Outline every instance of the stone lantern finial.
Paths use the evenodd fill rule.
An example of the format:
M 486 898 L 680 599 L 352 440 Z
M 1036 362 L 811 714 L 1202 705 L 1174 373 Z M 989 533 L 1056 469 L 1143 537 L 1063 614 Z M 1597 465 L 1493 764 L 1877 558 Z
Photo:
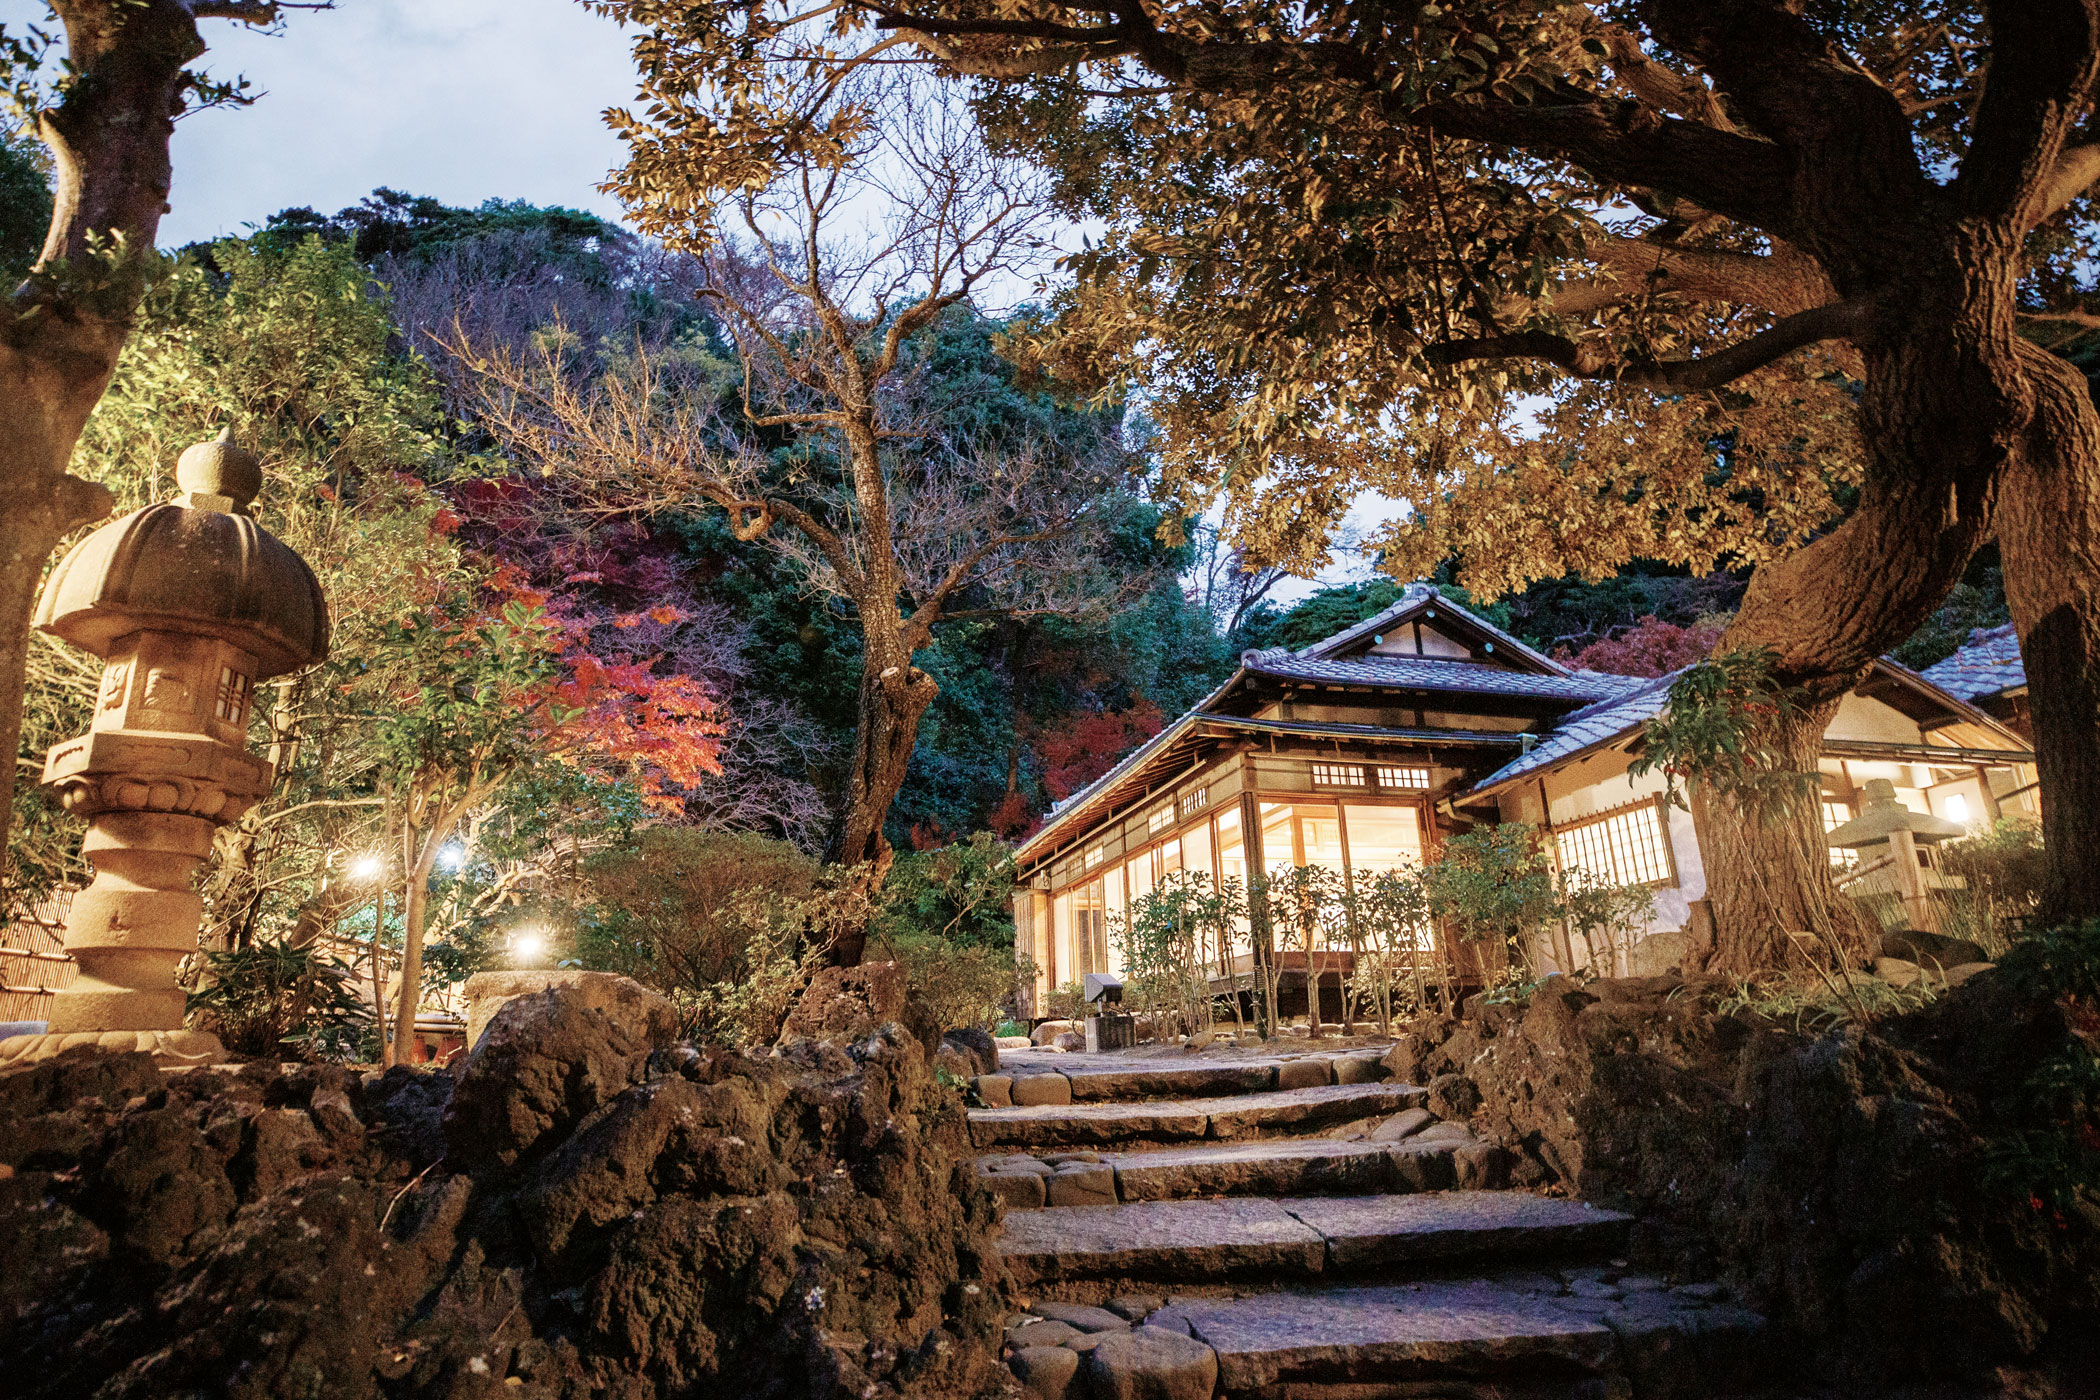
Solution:
M 97 874 L 70 904 L 64 945 L 80 967 L 77 979 L 55 995 L 46 1034 L 0 1040 L 0 1065 L 47 1057 L 77 1043 L 144 1051 L 166 1065 L 208 1063 L 225 1055 L 215 1036 L 183 1028 L 185 993 L 174 977 L 182 959 L 195 951 L 203 901 L 190 887 L 195 869 L 210 852 L 214 827 L 233 822 L 271 790 L 272 765 L 246 750 L 245 737 L 256 683 L 316 663 L 326 655 L 329 625 L 319 582 L 301 557 L 245 514 L 263 482 L 259 460 L 233 442 L 229 430 L 182 453 L 176 474 L 185 494 L 104 525 L 68 552 L 47 580 L 34 617 L 35 626 L 106 660 L 90 731 L 48 751 L 42 785 L 65 808 L 90 819 L 83 847 Z
M 262 486 L 263 478 L 260 459 L 234 442 L 229 424 L 215 438 L 191 446 L 179 456 L 175 473 L 177 482 L 185 494 L 180 502 L 192 508 L 245 515 Z

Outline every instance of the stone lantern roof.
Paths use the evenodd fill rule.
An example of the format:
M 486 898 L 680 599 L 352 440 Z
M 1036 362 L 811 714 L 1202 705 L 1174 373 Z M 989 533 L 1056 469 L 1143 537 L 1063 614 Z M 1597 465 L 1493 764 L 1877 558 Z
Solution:
M 1855 849 L 1887 842 L 1896 830 L 1907 830 L 1919 842 L 1931 843 L 1965 837 L 1970 833 L 1963 826 L 1931 814 L 1915 812 L 1895 799 L 1893 784 L 1887 779 L 1870 779 L 1863 790 L 1866 801 L 1864 809 L 1859 815 L 1833 829 L 1826 839 L 1831 847 Z
M 145 507 L 102 527 L 68 551 L 46 583 L 34 619 L 34 625 L 98 656 L 108 657 L 121 638 L 145 629 L 219 637 L 257 656 L 259 680 L 314 664 L 326 655 L 330 629 L 325 600 L 317 576 L 299 555 L 249 517 L 248 508 L 263 481 L 258 458 L 231 442 L 230 431 L 184 451 L 175 473 L 184 493 L 174 500 Z

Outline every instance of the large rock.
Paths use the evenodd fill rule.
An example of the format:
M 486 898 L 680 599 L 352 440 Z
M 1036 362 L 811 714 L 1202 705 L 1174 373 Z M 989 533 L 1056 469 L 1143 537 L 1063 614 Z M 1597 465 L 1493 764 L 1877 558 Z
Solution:
M 1924 930 L 1905 929 L 1890 931 L 1883 935 L 1880 947 L 1881 956 L 1911 962 L 1938 971 L 1969 963 L 1986 962 L 1989 956 L 1982 946 L 1974 941 Z
M 1077 1380 L 1081 1359 L 1079 1354 L 1061 1346 L 1032 1345 L 1017 1350 L 1009 1360 L 1009 1366 L 1025 1391 L 1038 1400 L 1071 1400 L 1078 1395 Z
M 655 1026 L 645 1017 L 610 1014 L 571 987 L 559 987 L 514 997 L 499 1009 L 459 1077 L 442 1122 L 450 1160 L 468 1172 L 508 1171 L 535 1160 L 558 1145 L 579 1122 L 641 1079 L 655 1045 Z
M 821 968 L 789 1013 L 778 1040 L 783 1044 L 798 1037 L 816 1040 L 853 1040 L 864 1036 L 883 1025 L 906 1020 L 906 981 L 901 966 L 892 962 Z
M 894 1029 L 844 1047 L 803 1041 L 764 1056 L 719 1049 L 652 1054 L 646 1037 L 555 990 L 522 997 L 497 1014 L 469 1066 L 445 1135 L 453 1072 L 410 1066 L 363 1078 L 325 1066 L 236 1065 L 168 1074 L 102 1051 L 0 1080 L 0 1390 L 10 1400 L 187 1396 L 423 1397 L 745 1395 L 967 1400 L 1005 1392 L 996 1341 L 1014 1300 L 995 1247 L 998 1203 L 975 1185 L 961 1105 L 929 1075 L 922 1043 Z
M 677 1011 L 669 1000 L 625 976 L 610 973 L 573 970 L 480 972 L 468 978 L 462 992 L 467 1005 L 467 1045 L 476 1048 L 494 1015 L 516 998 L 559 988 L 579 1003 L 641 1026 L 654 1045 L 669 1044 L 679 1029 Z
M 947 1030 L 942 1037 L 942 1045 L 954 1049 L 965 1056 L 970 1062 L 969 1076 L 996 1074 L 999 1068 L 998 1046 L 993 1036 L 980 1028 L 965 1027 Z
M 1160 1327 L 1143 1326 L 1108 1334 L 1085 1355 L 1088 1394 L 1096 1400 L 1210 1400 L 1218 1378 L 1217 1356 L 1211 1347 L 1186 1334 Z

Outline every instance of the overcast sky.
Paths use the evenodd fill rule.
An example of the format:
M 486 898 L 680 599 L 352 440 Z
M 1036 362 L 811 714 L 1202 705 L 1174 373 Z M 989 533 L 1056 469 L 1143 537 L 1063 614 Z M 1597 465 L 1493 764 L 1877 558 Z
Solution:
M 621 146 L 602 124 L 601 111 L 633 97 L 633 67 L 620 28 L 585 11 L 575 0 L 341 0 L 334 11 L 291 13 L 280 34 L 260 34 L 221 20 L 200 25 L 211 51 L 201 65 L 216 77 L 245 76 L 260 95 L 253 107 L 193 112 L 176 127 L 172 209 L 160 228 L 163 247 L 242 230 L 282 208 L 305 205 L 330 214 L 383 185 L 465 206 L 493 197 L 579 207 L 617 217 L 618 206 L 593 188 L 621 159 Z M 0 0 L 0 18 L 42 8 L 15 0 Z

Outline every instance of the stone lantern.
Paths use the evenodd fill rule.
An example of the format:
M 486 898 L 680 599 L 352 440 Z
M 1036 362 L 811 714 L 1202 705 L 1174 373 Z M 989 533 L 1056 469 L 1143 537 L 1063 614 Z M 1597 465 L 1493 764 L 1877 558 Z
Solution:
M 64 945 L 80 969 L 75 981 L 55 994 L 45 1034 L 0 1040 L 0 1065 L 48 1057 L 78 1043 L 151 1053 L 163 1065 L 210 1063 L 225 1055 L 215 1036 L 184 1028 L 185 992 L 175 981 L 179 963 L 197 949 L 202 900 L 192 889 L 193 874 L 210 851 L 215 828 L 235 821 L 271 790 L 272 764 L 246 750 L 244 736 L 258 683 L 322 660 L 330 632 L 324 597 L 309 565 L 247 515 L 263 480 L 258 458 L 232 443 L 229 431 L 183 452 L 175 471 L 181 494 L 106 525 L 73 547 L 50 576 L 35 612 L 35 626 L 106 660 L 90 732 L 49 750 L 42 779 L 47 794 L 90 821 L 82 849 L 96 876 L 71 902 Z
M 1969 833 L 1962 826 L 1931 814 L 1915 812 L 1895 798 L 1893 783 L 1885 779 L 1870 779 L 1862 790 L 1865 801 L 1862 813 L 1832 830 L 1826 840 L 1831 847 L 1862 850 L 1886 844 L 1898 894 L 1912 928 L 1937 932 L 1937 922 L 1917 848 L 1920 842 L 1930 844 L 1964 837 Z

